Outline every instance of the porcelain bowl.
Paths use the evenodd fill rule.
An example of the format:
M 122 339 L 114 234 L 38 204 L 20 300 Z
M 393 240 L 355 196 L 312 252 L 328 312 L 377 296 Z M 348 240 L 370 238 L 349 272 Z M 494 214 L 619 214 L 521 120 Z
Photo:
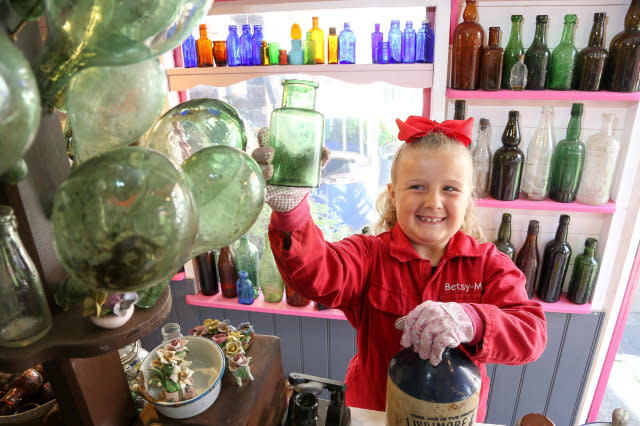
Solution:
M 150 364 L 156 356 L 157 350 L 165 346 L 164 342 L 153 349 L 141 364 L 142 380 L 146 393 L 153 398 L 147 398 L 155 407 L 160 414 L 173 419 L 184 419 L 198 415 L 210 407 L 216 400 L 220 394 L 222 377 L 224 373 L 226 364 L 225 357 L 221 348 L 212 340 L 197 336 L 184 336 L 180 339 L 188 340 L 186 344 L 189 350 L 186 360 L 192 361 L 190 367 L 194 372 L 192 379 L 196 397 L 187 400 L 176 402 L 166 402 L 158 401 L 160 390 L 154 386 L 147 386 L 151 376 Z

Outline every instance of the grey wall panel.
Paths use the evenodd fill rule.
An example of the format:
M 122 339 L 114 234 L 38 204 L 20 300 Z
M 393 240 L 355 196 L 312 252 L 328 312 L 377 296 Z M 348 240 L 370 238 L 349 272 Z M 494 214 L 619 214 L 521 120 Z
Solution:
M 281 338 L 281 348 L 282 352 L 283 368 L 285 376 L 292 372 L 304 372 L 302 369 L 301 344 L 301 337 L 300 318 L 291 316 L 281 315 L 275 315 L 277 335 Z
M 491 385 L 492 391 L 490 397 L 490 402 L 487 413 L 486 422 L 502 424 L 513 424 L 512 419 L 518 396 L 523 370 L 523 366 L 518 366 L 496 365 L 494 379 Z
M 346 321 L 338 320 L 327 320 L 329 328 L 329 339 L 328 352 L 329 358 L 328 369 L 328 377 L 335 380 L 344 381 L 349 363 L 355 353 L 355 349 L 352 343 L 355 338 L 355 331 L 351 325 Z
M 264 313 L 254 312 L 250 314 L 250 321 L 254 327 L 254 331 L 258 334 L 271 335 L 276 335 L 274 315 Z
M 490 391 L 487 404 L 487 411 L 488 413 L 491 409 L 491 400 L 493 392 L 493 383 L 495 379 L 496 364 L 487 364 L 486 367 L 486 372 L 488 377 L 490 381 Z
M 300 317 L 301 335 L 301 344 L 302 372 L 320 377 L 328 377 L 328 342 L 329 338 L 328 331 L 328 320 L 315 318 Z

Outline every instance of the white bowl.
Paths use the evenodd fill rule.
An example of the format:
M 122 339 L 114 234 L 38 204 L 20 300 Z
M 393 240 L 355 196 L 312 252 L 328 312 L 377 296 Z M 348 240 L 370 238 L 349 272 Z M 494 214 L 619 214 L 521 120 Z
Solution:
M 165 346 L 164 342 L 153 349 L 141 364 L 142 378 L 146 391 L 153 399 L 149 400 L 160 414 L 175 419 L 182 419 L 196 416 L 210 407 L 216 400 L 220 394 L 222 377 L 226 366 L 225 357 L 221 348 L 212 340 L 197 336 L 184 336 L 180 338 L 187 340 L 186 344 L 189 349 L 186 359 L 193 363 L 189 366 L 194 372 L 192 377 L 193 385 L 196 396 L 188 400 L 176 402 L 163 402 L 157 400 L 161 391 L 155 386 L 148 386 L 148 382 L 151 377 L 150 365 L 156 355 L 157 350 Z

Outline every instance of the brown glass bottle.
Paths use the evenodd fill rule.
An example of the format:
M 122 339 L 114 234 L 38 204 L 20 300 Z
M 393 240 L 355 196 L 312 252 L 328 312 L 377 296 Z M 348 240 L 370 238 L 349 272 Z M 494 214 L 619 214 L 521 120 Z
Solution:
M 608 59 L 606 63 L 605 74 L 603 78 L 603 82 L 609 82 L 608 89 L 613 91 L 630 92 L 634 92 L 640 90 L 640 75 L 639 71 L 640 63 L 640 0 L 632 0 L 631 4 L 625 17 L 624 30 L 612 38 L 610 45 Z
M 591 91 L 595 91 L 599 90 L 602 75 L 606 59 L 608 55 L 607 50 L 603 47 L 604 41 L 604 24 L 606 13 L 594 13 L 594 20 L 590 35 L 588 47 L 581 50 L 578 55 L 576 63 L 576 70 L 574 87 L 578 90 Z
M 537 292 L 538 298 L 545 302 L 552 303 L 559 300 L 565 280 L 572 251 L 567 241 L 568 227 L 570 220 L 569 215 L 561 215 L 555 238 L 545 246 Z
M 213 66 L 213 44 L 211 40 L 207 36 L 207 28 L 206 24 L 201 24 L 199 28 L 200 34 L 200 38 L 196 42 L 196 47 L 197 59 L 198 67 L 206 67 Z
M 506 254 L 513 260 L 515 256 L 515 248 L 510 240 L 511 236 L 511 214 L 507 213 L 503 213 L 500 226 L 498 232 L 498 239 L 494 241 L 494 243 L 498 249 L 502 252 Z
M 523 245 L 517 255 L 515 263 L 518 268 L 523 272 L 526 278 L 525 288 L 530 299 L 534 296 L 536 281 L 540 265 L 540 254 L 538 249 L 537 240 L 539 229 L 539 222 L 536 220 L 530 220 L 528 228 L 527 236 Z
M 237 277 L 235 263 L 235 257 L 233 251 L 229 246 L 221 248 L 218 261 L 218 270 L 220 278 L 220 285 L 223 297 L 232 298 L 237 297 L 237 290 L 236 285 Z
M 194 258 L 196 268 L 195 269 L 196 278 L 200 288 L 201 293 L 206 296 L 211 296 L 218 293 L 218 284 L 217 269 L 215 263 L 215 255 L 213 251 L 210 251 L 199 255 Z
M 524 153 L 518 148 L 521 138 L 519 124 L 519 111 L 510 111 L 508 122 L 502 135 L 502 144 L 504 145 L 495 152 L 493 160 L 490 195 L 499 200 L 508 201 L 517 200 L 520 188 L 522 171 L 524 160 Z
M 456 100 L 454 104 L 454 120 L 465 120 L 466 114 L 466 101 L 464 100 Z
M 504 49 L 499 46 L 500 27 L 489 27 L 489 39 L 487 47 L 483 49 L 481 63 L 481 81 L 480 85 L 483 90 L 500 90 L 501 84 Z
M 471 90 L 479 88 L 479 82 L 481 62 L 481 52 L 484 42 L 484 31 L 478 22 L 478 16 L 476 0 L 466 0 L 466 6 L 463 13 L 463 22 L 457 25 L 453 34 L 452 60 L 451 81 L 451 87 L 455 89 Z
M 310 301 L 291 288 L 286 282 L 285 284 L 286 302 L 288 305 L 300 307 L 308 305 Z

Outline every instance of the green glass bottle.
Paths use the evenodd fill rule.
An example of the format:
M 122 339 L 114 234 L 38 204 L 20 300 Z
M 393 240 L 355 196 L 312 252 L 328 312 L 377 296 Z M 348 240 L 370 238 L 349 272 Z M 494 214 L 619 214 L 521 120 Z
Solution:
M 527 50 L 525 57 L 525 62 L 528 72 L 526 90 L 545 90 L 549 63 L 551 54 L 546 44 L 546 36 L 548 19 L 548 15 L 536 15 L 536 27 L 534 39 L 531 45 Z
M 235 252 L 235 266 L 237 275 L 240 276 L 240 271 L 246 271 L 249 279 L 253 285 L 254 298 L 256 298 L 259 292 L 258 279 L 258 275 L 259 253 L 257 248 L 249 239 L 246 234 L 240 237 L 239 244 Z
M 610 91 L 633 92 L 640 90 L 640 74 L 637 69 L 640 65 L 640 0 L 632 0 L 624 19 L 624 30 L 616 35 L 611 39 L 608 58 L 605 67 L 605 74 L 603 81 Z
M 585 249 L 583 253 L 577 256 L 574 263 L 574 267 L 568 292 L 567 297 L 570 301 L 576 304 L 584 304 L 590 301 L 598 269 L 598 263 L 595 257 L 596 248 L 598 243 L 596 239 L 592 238 L 587 238 L 585 242 Z
M 316 82 L 301 80 L 284 80 L 282 107 L 274 110 L 271 115 L 269 143 L 275 150 L 272 163 L 274 168 L 273 175 L 268 184 L 301 187 L 317 187 L 320 181 L 321 159 L 322 148 L 324 141 L 324 116 L 315 110 L 315 93 L 318 86 Z
M 509 119 L 502 135 L 502 147 L 495 151 L 493 158 L 490 188 L 490 195 L 494 198 L 504 201 L 512 201 L 518 198 L 520 189 L 522 171 L 525 157 L 523 152 L 518 148 L 521 138 L 519 123 L 519 111 L 509 111 Z
M 498 233 L 498 239 L 493 242 L 501 252 L 507 254 L 513 261 L 515 256 L 515 249 L 514 245 L 510 242 L 511 234 L 511 214 L 507 213 L 503 213 L 501 222 Z
M 510 89 L 510 76 L 512 67 L 517 62 L 519 54 L 525 54 L 521 38 L 521 31 L 522 15 L 512 15 L 511 18 L 512 25 L 509 40 L 505 48 L 503 59 L 502 82 L 501 87 L 504 89 Z
M 592 29 L 590 34 L 588 47 L 581 50 L 577 59 L 574 86 L 577 90 L 592 91 L 596 91 L 600 89 L 601 78 L 608 53 L 604 47 L 604 25 L 606 13 L 595 13 Z
M 540 300 L 549 303 L 557 302 L 560 298 L 572 252 L 571 246 L 567 243 L 568 228 L 570 220 L 569 215 L 561 215 L 559 219 L 559 224 L 556 233 L 555 239 L 548 242 L 545 247 L 537 289 L 537 295 Z
M 581 124 L 581 119 L 583 108 L 583 104 L 579 103 L 574 103 L 571 112 L 571 118 L 568 126 L 566 138 L 558 143 L 553 152 L 551 164 L 551 174 L 550 191 L 549 195 L 552 200 L 563 202 L 571 202 L 575 201 L 584 163 L 585 149 L 584 143 L 580 140 Z
M 552 53 L 549 67 L 548 88 L 558 90 L 569 90 L 572 86 L 573 78 L 578 52 L 574 44 L 574 31 L 577 18 L 576 15 L 569 14 L 564 16 L 564 26 L 561 40 Z
M 260 260 L 259 268 L 258 272 L 260 281 L 259 284 L 266 302 L 273 303 L 277 303 L 281 301 L 283 296 L 285 286 L 275 262 L 267 233 L 264 238 L 264 248 L 262 256 Z

